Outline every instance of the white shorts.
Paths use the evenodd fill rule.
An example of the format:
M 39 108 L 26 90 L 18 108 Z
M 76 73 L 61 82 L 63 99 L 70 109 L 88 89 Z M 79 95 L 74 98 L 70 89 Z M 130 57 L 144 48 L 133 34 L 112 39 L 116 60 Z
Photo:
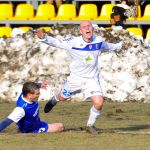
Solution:
M 73 95 L 78 93 L 83 92 L 84 95 L 86 99 L 90 97 L 95 95 L 99 95 L 103 96 L 103 93 L 101 88 L 99 79 L 97 78 L 93 79 L 95 78 L 84 78 L 71 74 L 72 75 L 68 76 L 67 80 L 64 86 L 61 90 L 61 96 L 65 98 L 69 98 Z

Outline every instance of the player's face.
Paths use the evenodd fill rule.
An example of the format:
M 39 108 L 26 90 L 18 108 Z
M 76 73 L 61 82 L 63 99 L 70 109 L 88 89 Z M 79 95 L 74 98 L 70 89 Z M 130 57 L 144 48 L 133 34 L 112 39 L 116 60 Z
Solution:
M 90 42 L 92 41 L 93 32 L 93 28 L 91 22 L 87 21 L 83 21 L 82 23 L 81 21 L 80 28 L 80 32 L 83 37 L 85 41 Z
M 31 100 L 33 101 L 37 101 L 39 97 L 40 93 L 40 90 L 38 89 L 36 89 L 32 95 L 31 93 Z

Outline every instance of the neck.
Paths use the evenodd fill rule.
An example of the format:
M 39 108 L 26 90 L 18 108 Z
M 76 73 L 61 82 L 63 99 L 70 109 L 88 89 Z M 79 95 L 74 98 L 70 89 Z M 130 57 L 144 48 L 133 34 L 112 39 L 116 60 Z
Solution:
M 90 41 L 91 43 L 93 38 L 87 39 L 83 37 L 84 41 L 89 43 Z
M 32 99 L 31 101 L 28 97 L 23 97 L 25 101 L 30 102 L 28 103 L 32 103 Z

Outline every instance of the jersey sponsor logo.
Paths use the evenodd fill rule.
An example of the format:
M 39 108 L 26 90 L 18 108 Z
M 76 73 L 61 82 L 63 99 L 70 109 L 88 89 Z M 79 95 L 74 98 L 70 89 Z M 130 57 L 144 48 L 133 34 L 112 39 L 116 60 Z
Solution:
M 86 63 L 87 62 L 88 62 L 94 59 L 89 55 L 85 58 Z
M 94 59 L 93 55 L 88 55 L 88 56 L 84 58 L 84 62 L 87 63 L 91 63 Z

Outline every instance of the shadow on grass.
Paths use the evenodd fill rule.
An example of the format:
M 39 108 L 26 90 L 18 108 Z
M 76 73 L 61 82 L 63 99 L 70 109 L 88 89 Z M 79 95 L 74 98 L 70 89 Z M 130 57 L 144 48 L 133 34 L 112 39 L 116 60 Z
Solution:
M 129 131 L 139 131 L 137 130 L 147 129 L 148 127 L 148 125 L 134 125 L 136 126 L 132 126 L 124 128 L 115 128 L 112 130 L 116 130 Z
M 122 128 L 117 128 L 105 129 L 101 129 L 97 128 L 98 132 L 101 133 L 113 133 L 118 131 L 121 132 L 131 132 L 140 131 L 148 128 L 148 125 L 136 125 L 134 126 Z M 77 128 L 69 128 L 65 129 L 65 132 L 86 132 L 86 127 L 81 127 Z
M 143 134 L 141 131 L 145 129 L 148 129 L 148 125 L 136 125 L 134 126 L 122 128 L 115 128 L 101 129 L 97 128 L 97 130 L 99 134 L 106 133 L 106 134 L 109 133 L 107 134 L 112 133 L 120 133 L 135 134 Z M 83 133 L 87 132 L 86 129 L 86 127 L 79 127 L 77 128 L 66 128 L 64 132 L 70 132 L 79 133 Z M 35 134 L 31 133 L 26 133 L 28 134 L 21 133 L 16 130 L 15 129 L 13 133 L 12 131 L 8 133 L 8 131 L 4 131 L 0 134 L 3 135 L 1 134 L 8 135 L 6 134 L 12 135 L 16 134 L 17 135 L 28 135 L 35 136 Z M 144 131 L 144 134 L 150 134 L 150 132 L 146 131 L 145 133 Z

